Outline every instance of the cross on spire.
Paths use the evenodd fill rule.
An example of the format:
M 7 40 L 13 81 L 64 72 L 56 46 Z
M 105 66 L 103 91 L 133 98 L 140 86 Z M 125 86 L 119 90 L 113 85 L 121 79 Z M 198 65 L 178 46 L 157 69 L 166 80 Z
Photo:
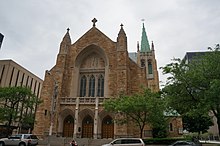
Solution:
M 93 27 L 97 26 L 94 24 L 98 21 L 97 20 L 95 17 L 92 21 L 93 23 Z

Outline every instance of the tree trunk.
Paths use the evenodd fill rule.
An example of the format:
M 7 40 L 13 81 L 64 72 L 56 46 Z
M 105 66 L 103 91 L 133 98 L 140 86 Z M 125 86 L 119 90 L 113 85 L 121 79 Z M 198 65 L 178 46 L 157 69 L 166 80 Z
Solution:
M 143 138 L 143 131 L 144 127 L 145 126 L 141 127 L 140 132 L 140 138 Z

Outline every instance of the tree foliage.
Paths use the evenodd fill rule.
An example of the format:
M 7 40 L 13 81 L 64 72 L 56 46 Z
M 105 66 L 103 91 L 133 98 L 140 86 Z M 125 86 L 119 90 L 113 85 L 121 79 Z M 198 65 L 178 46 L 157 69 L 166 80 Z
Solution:
M 36 105 L 40 103 L 40 101 L 32 92 L 29 88 L 18 86 L 20 87 L 4 87 L 0 88 L 0 122 L 1 122 L 5 123 L 8 127 L 8 128 L 14 123 L 22 123 L 23 125 L 28 124 L 30 124 L 30 129 L 32 125 L 33 126 L 34 119 L 33 115 L 31 119 L 29 118 L 31 113 L 26 113 L 22 112 L 28 110 L 29 112 L 31 111 L 33 112 Z M 10 130 L 9 128 L 8 130 L 8 131 Z
M 193 114 L 189 113 L 183 115 L 183 124 L 184 122 L 183 126 L 184 128 L 185 129 L 190 132 L 198 132 L 198 134 L 208 132 L 206 131 L 210 128 L 208 127 L 214 124 L 213 123 L 210 116 L 207 114 L 202 113 L 198 112 Z
M 205 117 L 212 112 L 217 119 L 218 127 L 220 127 L 220 73 L 219 75 L 220 69 L 220 57 L 219 46 L 217 45 L 214 49 L 202 55 L 199 54 L 188 63 L 183 60 L 178 59 L 174 59 L 172 63 L 168 64 L 164 67 L 162 67 L 164 74 L 170 74 L 171 76 L 167 78 L 167 83 L 163 89 L 164 95 L 168 101 L 169 105 L 174 109 L 175 109 L 181 114 L 187 116 L 187 114 L 189 119 L 194 117 L 199 124 L 204 124 L 201 120 L 200 122 L 201 116 Z M 207 122 L 205 127 L 204 125 L 197 129 L 197 132 L 201 132 L 212 124 L 209 123 L 211 122 Z M 195 114 L 192 113 L 199 113 L 200 117 Z M 199 126 L 194 125 L 198 128 Z M 194 115 L 190 117 L 189 115 Z
M 150 124 L 153 129 L 155 128 L 160 129 L 157 133 L 155 131 L 155 136 L 165 137 L 166 133 L 162 134 L 164 135 L 158 134 L 158 133 L 166 127 L 165 119 L 163 113 L 165 106 L 164 108 L 163 100 L 158 93 L 151 92 L 149 89 L 145 89 L 143 93 L 141 93 L 135 94 L 131 96 L 121 95 L 120 96 L 116 98 L 112 98 L 104 102 L 104 107 L 106 111 L 112 112 L 119 115 L 116 120 L 116 122 L 120 123 L 124 123 L 130 121 L 132 121 L 139 127 L 140 131 L 140 136 L 142 137 L 144 127 L 147 123 Z

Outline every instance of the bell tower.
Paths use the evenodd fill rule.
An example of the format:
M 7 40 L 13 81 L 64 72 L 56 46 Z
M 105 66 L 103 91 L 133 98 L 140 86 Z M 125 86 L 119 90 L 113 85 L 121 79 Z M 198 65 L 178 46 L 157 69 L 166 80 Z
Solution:
M 159 80 L 157 68 L 157 63 L 155 57 L 155 53 L 153 40 L 150 47 L 146 31 L 144 23 L 143 24 L 142 29 L 141 44 L 139 47 L 139 43 L 138 41 L 137 48 L 137 63 L 143 68 L 145 68 L 146 72 L 146 77 L 148 81 L 148 88 L 149 88 L 154 91 L 158 91 L 159 89 Z

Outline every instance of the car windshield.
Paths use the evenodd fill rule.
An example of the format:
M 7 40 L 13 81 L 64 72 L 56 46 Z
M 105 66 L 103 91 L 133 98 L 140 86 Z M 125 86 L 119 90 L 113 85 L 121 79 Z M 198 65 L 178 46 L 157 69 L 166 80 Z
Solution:
M 13 137 L 21 138 L 23 136 L 21 134 L 17 134 Z
M 9 139 L 20 139 L 20 137 L 14 136 L 10 136 Z

